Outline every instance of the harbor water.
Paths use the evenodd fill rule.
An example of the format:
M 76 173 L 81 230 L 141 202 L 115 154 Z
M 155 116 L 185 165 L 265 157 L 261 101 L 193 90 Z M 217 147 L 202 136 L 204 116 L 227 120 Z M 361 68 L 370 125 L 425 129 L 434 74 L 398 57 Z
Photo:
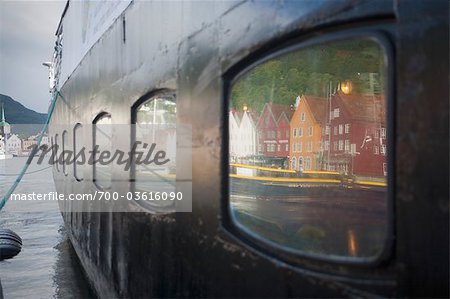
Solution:
M 10 229 L 17 233 L 23 240 L 22 251 L 15 257 L 8 260 L 0 261 L 0 277 L 4 298 L 22 298 L 26 297 L 39 298 L 90 298 L 95 297 L 86 280 L 83 271 L 65 230 L 62 218 L 56 201 L 42 200 L 28 200 L 24 201 L 10 200 L 0 213 L 0 228 Z M 15 192 L 17 194 L 29 194 L 33 192 L 43 194 L 55 191 L 52 174 L 52 169 L 46 162 L 39 166 L 34 160 Z M 0 197 L 4 196 L 28 158 L 14 158 L 7 160 L 0 160 Z

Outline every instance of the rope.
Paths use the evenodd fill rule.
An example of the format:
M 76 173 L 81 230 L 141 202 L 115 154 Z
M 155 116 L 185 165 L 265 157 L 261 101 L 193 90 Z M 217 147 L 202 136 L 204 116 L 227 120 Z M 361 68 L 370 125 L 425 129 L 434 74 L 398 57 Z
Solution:
M 52 100 L 47 118 L 45 123 L 38 138 L 36 146 L 33 149 L 28 159 L 20 172 L 14 182 L 9 189 L 6 194 L 2 199 L 0 203 L 0 211 L 2 210 L 6 203 L 9 198 L 15 190 L 25 174 L 27 170 L 39 148 L 44 135 L 47 130 L 53 113 L 55 108 L 58 97 L 59 96 L 63 98 L 59 91 L 56 91 Z

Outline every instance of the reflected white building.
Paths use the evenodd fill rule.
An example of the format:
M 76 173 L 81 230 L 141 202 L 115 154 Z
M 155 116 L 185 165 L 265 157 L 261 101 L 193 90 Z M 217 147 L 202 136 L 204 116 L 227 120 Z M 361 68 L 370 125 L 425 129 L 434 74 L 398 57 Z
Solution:
M 15 134 L 13 134 L 9 136 L 9 137 L 6 141 L 6 152 L 11 154 L 15 154 L 17 155 L 21 153 L 22 145 L 22 140 Z
M 229 123 L 230 141 L 230 155 L 233 157 L 240 158 L 252 156 L 257 154 L 257 139 L 256 120 L 256 116 L 249 111 L 239 112 L 234 111 L 230 111 Z

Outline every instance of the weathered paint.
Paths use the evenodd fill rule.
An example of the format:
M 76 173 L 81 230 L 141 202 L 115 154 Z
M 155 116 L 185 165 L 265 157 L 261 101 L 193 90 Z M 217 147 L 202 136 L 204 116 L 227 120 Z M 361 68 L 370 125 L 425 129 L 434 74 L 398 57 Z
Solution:
M 448 3 L 444 1 L 426 2 L 414 1 L 284 1 L 268 2 L 238 1 L 209 2 L 133 1 L 123 15 L 127 22 L 117 21 L 94 46 L 61 89 L 66 101 L 59 101 L 52 123 L 51 135 L 60 134 L 60 127 L 72 132 L 75 123 L 90 124 L 100 112 L 109 112 L 114 123 L 130 124 L 131 105 L 148 92 L 163 88 L 177 90 L 178 123 L 192 125 L 192 157 L 178 160 L 178 169 L 192 161 L 193 195 L 193 212 L 158 216 L 145 213 L 68 213 L 64 215 L 74 246 L 90 280 L 101 297 L 264 297 L 419 296 L 448 296 L 449 271 L 448 186 Z M 393 143 L 390 173 L 394 173 L 391 181 L 393 225 L 389 238 L 393 242 L 382 262 L 366 266 L 300 257 L 246 240 L 231 223 L 226 211 L 226 168 L 223 162 L 226 155 L 226 113 L 223 95 L 223 75 L 237 72 L 263 54 L 290 42 L 303 43 L 313 38 L 363 29 L 367 32 L 381 32 L 393 44 L 394 58 L 393 118 L 388 123 Z M 84 167 L 83 182 L 76 181 L 70 168 L 68 177 L 55 170 L 58 192 L 72 193 L 95 192 L 91 169 Z M 129 136 L 113 136 L 113 147 L 128 151 Z M 129 173 L 115 168 L 113 177 L 126 181 Z M 117 184 L 111 191 L 126 190 L 130 186 Z M 84 142 L 88 148 L 92 146 L 92 138 L 86 136 Z

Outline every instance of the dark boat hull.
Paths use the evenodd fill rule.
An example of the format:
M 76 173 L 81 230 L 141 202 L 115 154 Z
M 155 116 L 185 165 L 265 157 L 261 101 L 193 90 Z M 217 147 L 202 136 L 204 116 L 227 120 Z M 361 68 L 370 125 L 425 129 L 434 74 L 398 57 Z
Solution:
M 437 122 L 447 125 L 442 100 L 448 97 L 446 60 L 427 58 L 448 56 L 448 43 L 435 47 L 436 37 L 448 34 L 448 3 L 444 1 L 425 5 L 389 1 L 363 2 L 348 1 L 214 2 L 133 1 L 85 55 L 66 82 L 60 82 L 63 99 L 57 103 L 50 127 L 50 136 L 61 135 L 64 130 L 71 134 L 76 124 L 90 125 L 102 113 L 109 112 L 114 124 L 131 124 L 131 110 L 139 100 L 156 91 L 169 89 L 177 92 L 177 122 L 192 127 L 192 154 L 177 158 L 177 183 L 181 183 L 187 171 L 192 179 L 192 212 L 155 215 L 133 204 L 128 212 L 95 212 L 82 202 L 59 202 L 69 235 L 88 277 L 100 297 L 338 297 L 349 296 L 428 297 L 435 296 L 448 297 L 448 172 L 442 170 L 444 156 L 448 158 L 448 147 L 435 145 L 448 139 L 446 128 L 434 130 Z M 332 35 L 338 38 L 339 31 L 384 34 L 396 46 L 395 76 L 396 88 L 396 130 L 392 135 L 398 137 L 395 147 L 404 152 L 395 160 L 389 197 L 389 213 L 396 212 L 388 224 L 390 234 L 386 237 L 393 245 L 379 261 L 362 265 L 306 257 L 279 251 L 267 245 L 249 241 L 233 223 L 227 212 L 229 197 L 226 130 L 223 73 L 233 73 L 282 45 L 302 44 L 311 38 Z M 92 167 L 87 165 L 82 169 L 84 180 L 76 180 L 73 168 L 67 168 L 67 175 L 55 168 L 54 175 L 57 191 L 66 194 L 93 194 L 99 190 L 94 183 Z M 293 186 L 253 183 L 232 182 L 232 192 L 292 195 L 318 192 L 315 186 Z M 124 184 L 114 183 L 110 191 L 124 193 L 130 191 L 129 172 L 114 167 L 112 176 Z M 122 134 L 112 139 L 112 146 L 127 152 L 131 143 L 129 134 Z M 92 149 L 93 137 L 89 134 L 82 141 L 87 148 Z M 435 181 L 426 179 L 430 171 L 437 172 Z M 67 33 L 67 48 L 63 57 L 68 58 L 70 39 Z M 73 146 L 70 136 L 68 146 Z M 441 77 L 435 76 L 440 69 Z

